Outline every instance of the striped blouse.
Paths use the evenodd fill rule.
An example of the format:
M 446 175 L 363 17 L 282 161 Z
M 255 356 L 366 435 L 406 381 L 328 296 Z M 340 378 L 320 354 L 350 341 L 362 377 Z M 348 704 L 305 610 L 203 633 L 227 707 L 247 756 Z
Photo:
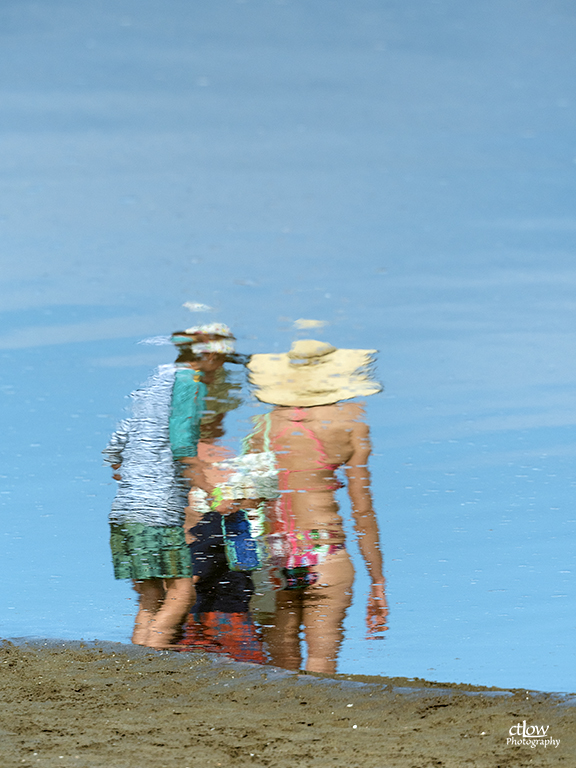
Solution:
M 173 364 L 160 366 L 142 388 L 132 393 L 131 417 L 121 422 L 103 453 L 106 461 L 112 465 L 121 464 L 121 476 L 109 519 L 111 523 L 134 522 L 152 526 L 182 525 L 190 486 L 181 473 L 182 466 L 177 459 L 196 455 L 200 426 L 207 386 L 200 381 L 198 372 L 186 366 Z

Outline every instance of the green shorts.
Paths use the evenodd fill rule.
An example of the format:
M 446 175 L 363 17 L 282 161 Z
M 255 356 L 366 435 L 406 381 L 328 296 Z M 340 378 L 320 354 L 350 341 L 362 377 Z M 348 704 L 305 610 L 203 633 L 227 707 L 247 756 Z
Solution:
M 111 524 L 110 544 L 115 578 L 141 580 L 157 578 L 188 578 L 192 576 L 191 559 L 183 528 L 179 526 L 162 526 L 154 527 L 136 523 L 126 523 L 122 524 Z

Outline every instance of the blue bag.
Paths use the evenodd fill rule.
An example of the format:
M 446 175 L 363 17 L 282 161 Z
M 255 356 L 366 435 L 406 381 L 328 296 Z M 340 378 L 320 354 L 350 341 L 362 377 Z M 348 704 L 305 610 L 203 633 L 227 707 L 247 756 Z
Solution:
M 253 571 L 262 567 L 262 559 L 260 549 L 256 540 L 252 535 L 250 523 L 245 510 L 240 510 L 234 513 L 222 516 L 222 529 L 226 554 L 230 570 L 237 571 Z

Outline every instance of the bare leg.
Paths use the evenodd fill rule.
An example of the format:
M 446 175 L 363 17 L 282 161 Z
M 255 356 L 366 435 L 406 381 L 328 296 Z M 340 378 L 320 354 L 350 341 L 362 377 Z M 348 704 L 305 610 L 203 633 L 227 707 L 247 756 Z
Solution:
M 132 643 L 142 645 L 148 645 L 149 631 L 150 624 L 163 602 L 165 593 L 164 585 L 162 579 L 148 579 L 140 581 L 133 581 L 133 587 L 139 595 L 139 610 L 135 620 L 135 624 L 132 639 Z
M 319 575 L 318 583 L 304 591 L 303 600 L 303 621 L 308 652 L 306 667 L 308 671 L 332 674 L 336 671 L 337 658 L 343 638 L 343 623 L 346 612 L 352 601 L 352 586 L 354 578 L 354 568 L 347 552 L 343 550 L 330 556 L 322 563 L 313 568 Z
M 189 611 L 195 600 L 195 590 L 192 578 L 175 578 L 163 580 L 166 590 L 163 604 L 155 614 L 149 628 L 149 635 L 146 645 L 155 648 L 166 648 L 170 646 L 176 635 L 184 618 Z
M 289 670 L 299 670 L 301 665 L 301 656 L 299 638 L 299 633 L 302 613 L 301 590 L 292 590 L 276 592 L 276 610 L 270 619 L 267 626 L 262 627 L 263 636 L 273 664 Z

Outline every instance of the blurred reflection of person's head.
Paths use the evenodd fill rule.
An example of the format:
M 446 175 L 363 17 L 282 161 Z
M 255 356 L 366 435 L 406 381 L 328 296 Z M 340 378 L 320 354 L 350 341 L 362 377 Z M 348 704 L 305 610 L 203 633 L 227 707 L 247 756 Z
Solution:
M 176 363 L 186 365 L 203 373 L 203 380 L 208 384 L 213 380 L 215 371 L 220 370 L 226 361 L 238 362 L 234 344 L 235 338 L 228 326 L 222 323 L 210 323 L 189 328 L 183 331 L 177 331 L 172 334 L 171 341 L 177 347 L 178 353 Z
M 226 324 L 217 322 L 195 326 L 172 334 L 171 340 L 178 350 L 177 364 L 185 365 L 202 373 L 202 379 L 208 387 L 205 403 L 206 407 L 201 426 L 201 441 L 212 441 L 224 435 L 223 421 L 225 414 L 237 408 L 241 402 L 240 392 L 241 384 L 237 376 L 231 373 L 224 365 L 228 363 L 243 365 L 248 361 L 247 356 L 239 354 L 235 351 L 235 337 Z

